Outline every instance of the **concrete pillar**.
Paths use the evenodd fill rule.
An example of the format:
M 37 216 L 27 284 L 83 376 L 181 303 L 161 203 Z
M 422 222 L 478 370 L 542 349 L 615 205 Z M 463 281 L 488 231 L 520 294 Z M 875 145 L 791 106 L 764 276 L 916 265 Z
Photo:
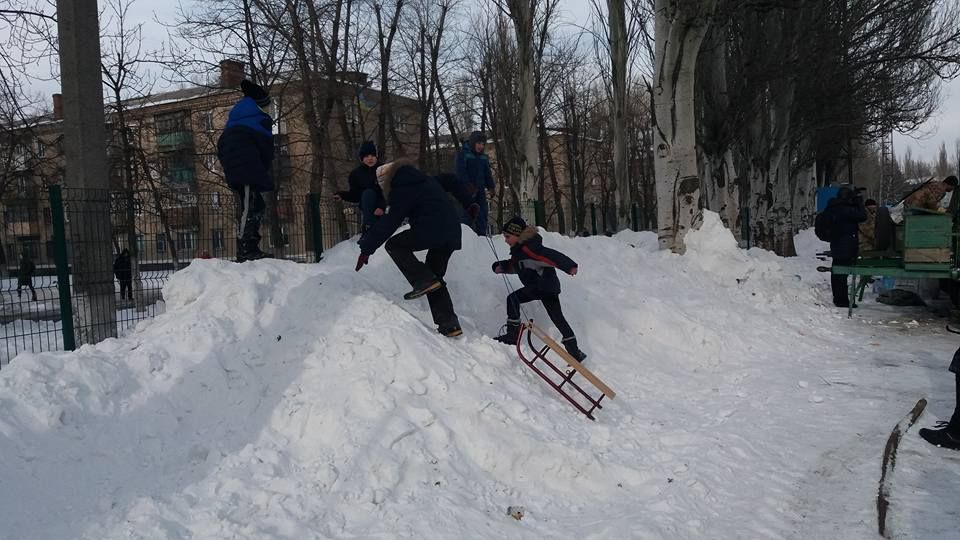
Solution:
M 101 54 L 99 38 L 98 9 L 96 0 L 57 0 L 62 93 L 65 164 L 64 196 L 69 224 L 68 234 L 71 247 L 77 345 L 97 342 L 117 335 L 116 318 L 116 303 L 112 266 L 113 259 L 109 193 L 109 179 L 106 151 L 106 131 L 101 73 Z

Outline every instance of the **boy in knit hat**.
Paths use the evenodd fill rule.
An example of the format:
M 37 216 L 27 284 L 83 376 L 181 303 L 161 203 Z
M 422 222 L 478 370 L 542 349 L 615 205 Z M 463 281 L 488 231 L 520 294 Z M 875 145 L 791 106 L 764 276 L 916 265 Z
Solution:
M 380 164 L 376 144 L 372 141 L 366 141 L 359 148 L 358 157 L 362 163 L 349 174 L 349 190 L 336 192 L 335 197 L 347 202 L 358 204 L 361 210 L 362 218 L 362 232 L 367 231 L 373 224 L 376 219 L 384 215 L 386 203 L 382 190 L 378 184 L 376 173 L 377 168 Z
M 480 236 L 487 236 L 488 215 L 487 190 L 495 190 L 495 185 L 491 172 L 490 162 L 485 152 L 486 136 L 483 132 L 474 131 L 457 154 L 456 165 L 457 177 L 474 191 L 474 202 L 480 206 L 480 212 L 476 217 L 470 216 L 465 216 L 463 222 L 469 226 Z
M 502 343 L 514 345 L 518 342 L 520 326 L 520 306 L 525 303 L 540 300 L 549 316 L 562 335 L 562 342 L 566 350 L 575 359 L 583 363 L 587 356 L 579 348 L 573 331 L 563 314 L 559 298 L 561 290 L 556 267 L 572 276 L 578 275 L 578 264 L 565 255 L 543 246 L 543 240 L 536 227 L 528 226 L 521 217 L 515 217 L 503 226 L 502 230 L 505 241 L 510 247 L 511 259 L 495 262 L 492 268 L 496 274 L 517 274 L 524 286 L 508 296 L 506 333 L 495 338 Z
M 227 184 L 237 195 L 239 203 L 237 263 L 271 257 L 273 256 L 260 250 L 260 226 L 266 207 L 262 193 L 274 190 L 272 167 L 274 149 L 273 142 L 272 119 L 265 109 L 269 107 L 271 100 L 267 90 L 245 79 L 240 86 L 244 96 L 230 111 L 227 123 L 218 142 L 218 155 Z

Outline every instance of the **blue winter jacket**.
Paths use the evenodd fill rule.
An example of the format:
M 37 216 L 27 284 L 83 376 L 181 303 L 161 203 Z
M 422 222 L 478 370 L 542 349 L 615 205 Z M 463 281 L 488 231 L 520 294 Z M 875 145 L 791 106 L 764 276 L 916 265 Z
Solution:
M 537 293 L 551 295 L 560 293 L 561 289 L 555 268 L 559 268 L 568 274 L 579 265 L 561 252 L 543 246 L 543 240 L 536 227 L 530 226 L 521 233 L 519 242 L 510 249 L 511 259 L 493 263 L 492 269 L 496 271 L 498 265 L 505 274 L 517 274 L 524 286 Z
M 244 97 L 230 111 L 227 123 L 218 142 L 218 155 L 228 186 L 235 189 L 250 186 L 252 190 L 261 192 L 274 190 L 272 163 L 274 153 L 272 127 L 272 121 L 269 115 L 261 109 L 252 98 Z
M 468 183 L 474 186 L 479 194 L 483 189 L 494 190 L 495 186 L 488 157 L 485 153 L 476 153 L 468 140 L 457 155 L 456 165 L 457 177 L 463 182 Z
M 465 208 L 474 202 L 467 189 L 452 175 L 428 176 L 415 167 L 412 161 L 399 160 L 394 165 L 393 176 L 384 178 L 382 186 L 388 205 L 386 212 L 363 236 L 359 242 L 362 254 L 371 255 L 386 242 L 407 218 L 421 250 L 447 248 L 454 251 L 461 249 L 461 227 L 458 213 L 447 192 L 451 192 Z

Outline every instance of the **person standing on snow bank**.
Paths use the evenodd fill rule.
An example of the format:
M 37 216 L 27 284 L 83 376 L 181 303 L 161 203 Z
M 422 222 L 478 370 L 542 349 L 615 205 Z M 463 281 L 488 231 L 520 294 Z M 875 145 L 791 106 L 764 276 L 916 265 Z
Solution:
M 858 256 L 858 249 L 859 243 L 858 234 L 860 224 L 867 220 L 867 215 L 862 198 L 848 187 L 842 187 L 835 198 L 830 200 L 824 212 L 830 223 L 830 247 L 834 266 L 848 266 L 854 264 Z M 834 306 L 839 307 L 849 307 L 849 299 L 848 278 L 847 274 L 831 274 L 831 282 Z
M 470 136 L 457 156 L 456 161 L 456 173 L 460 181 L 470 185 L 476 190 L 474 202 L 481 208 L 477 217 L 468 216 L 464 217 L 464 224 L 468 225 L 480 236 L 487 236 L 488 215 L 487 190 L 494 190 L 495 186 L 488 157 L 485 153 L 486 136 L 483 132 L 475 131 Z
M 380 165 L 377 154 L 377 147 L 373 141 L 366 141 L 360 146 L 358 154 L 361 164 L 350 173 L 348 181 L 350 190 L 336 192 L 335 197 L 347 202 L 358 204 L 362 215 L 362 231 L 364 232 L 370 228 L 376 219 L 382 216 L 386 207 L 386 203 L 382 191 L 377 182 L 376 169 Z
M 453 175 L 429 176 L 420 171 L 412 160 L 400 159 L 377 168 L 377 179 L 388 204 L 385 214 L 359 240 L 361 252 L 355 271 L 360 271 L 375 251 L 385 243 L 386 250 L 398 268 L 414 289 L 403 297 L 408 300 L 426 295 L 434 321 L 442 335 L 452 338 L 461 335 L 462 331 L 444 280 L 449 260 L 453 253 L 461 248 L 461 227 L 456 209 L 451 203 L 447 192 L 452 192 L 471 215 L 476 215 L 479 209 L 468 188 L 459 182 Z M 409 219 L 410 228 L 392 237 L 405 219 Z M 425 263 L 418 260 L 414 253 L 427 250 Z
M 575 359 L 583 363 L 587 356 L 579 348 L 573 331 L 563 314 L 559 298 L 561 289 L 555 268 L 559 268 L 572 276 L 577 276 L 578 264 L 562 253 L 543 246 L 543 240 L 536 227 L 528 226 L 522 218 L 514 217 L 503 228 L 504 241 L 510 246 L 511 259 L 494 262 L 492 269 L 496 274 L 517 274 L 524 286 L 507 297 L 507 318 L 506 332 L 495 339 L 500 342 L 515 346 L 519 338 L 520 324 L 520 306 L 525 303 L 540 300 L 552 321 L 562 334 L 562 342 L 567 352 Z
M 920 429 L 919 433 L 922 438 L 933 445 L 954 450 L 960 450 L 960 348 L 955 353 L 951 364 L 949 370 L 955 374 L 955 389 L 956 393 L 955 410 L 949 422 L 940 425 L 938 429 L 932 429 L 926 428 Z
M 272 167 L 274 151 L 273 142 L 272 119 L 265 109 L 272 103 L 267 90 L 245 79 L 240 85 L 244 96 L 230 111 L 227 123 L 218 141 L 218 155 L 227 184 L 238 196 L 238 230 L 237 263 L 273 257 L 260 249 L 260 226 L 266 207 L 262 193 L 274 190 Z

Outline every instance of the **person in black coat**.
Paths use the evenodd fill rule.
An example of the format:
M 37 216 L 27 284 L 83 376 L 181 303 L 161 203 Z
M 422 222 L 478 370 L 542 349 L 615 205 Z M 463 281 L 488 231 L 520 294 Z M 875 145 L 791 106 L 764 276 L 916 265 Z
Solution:
M 18 292 L 18 299 L 22 297 L 22 287 L 28 287 L 31 292 L 33 301 L 37 301 L 37 294 L 33 285 L 32 278 L 35 273 L 36 267 L 32 259 L 29 249 L 25 247 L 22 251 L 19 266 L 17 294 Z
M 462 331 L 444 280 L 449 260 L 453 253 L 461 248 L 461 229 L 458 213 L 447 193 L 453 193 L 469 214 L 476 215 L 479 208 L 473 200 L 473 192 L 453 175 L 429 176 L 420 171 L 411 160 L 402 159 L 380 166 L 377 171 L 378 180 L 388 204 L 386 213 L 359 240 L 361 252 L 355 270 L 360 271 L 375 251 L 385 243 L 386 250 L 413 289 L 403 297 L 408 300 L 427 296 L 434 322 L 440 333 L 448 337 L 461 336 Z M 405 219 L 409 220 L 410 228 L 393 236 Z M 425 263 L 418 260 L 414 253 L 427 250 Z
M 863 199 L 848 187 L 843 187 L 838 192 L 837 196 L 829 201 L 825 211 L 828 215 L 831 225 L 830 231 L 831 237 L 830 246 L 834 266 L 849 266 L 855 263 L 858 256 L 859 242 L 859 225 L 868 219 Z M 848 274 L 832 274 L 831 281 L 834 305 L 838 307 L 849 307 Z
M 382 191 L 377 182 L 376 169 L 380 165 L 377 155 L 377 149 L 375 143 L 371 141 L 366 141 L 360 147 L 358 154 L 361 164 L 350 173 L 348 181 L 349 190 L 336 192 L 335 196 L 341 200 L 359 205 L 361 211 L 363 232 L 371 227 L 375 220 L 384 214 L 386 207 L 386 202 Z
M 954 450 L 960 450 L 960 348 L 955 353 L 951 364 L 949 370 L 954 373 L 956 398 L 955 405 L 955 409 L 949 422 L 934 429 L 924 428 L 919 431 L 920 436 L 929 443 L 939 447 L 942 447 Z
M 272 119 L 265 110 L 272 102 L 266 90 L 245 79 L 240 86 L 244 96 L 230 111 L 227 123 L 218 141 L 218 155 L 227 184 L 238 196 L 238 245 L 237 262 L 273 257 L 260 249 L 260 226 L 266 207 L 262 193 L 274 190 L 272 164 L 274 151 L 273 142 Z
M 132 287 L 132 266 L 129 249 L 123 249 L 121 253 L 114 262 L 113 268 L 114 274 L 120 285 L 120 299 L 126 299 L 133 300 Z
M 507 297 L 507 317 L 506 332 L 495 339 L 505 344 L 516 345 L 519 338 L 520 322 L 520 306 L 525 303 L 540 300 L 552 321 L 562 334 L 562 343 L 569 354 L 578 361 L 585 361 L 586 355 L 579 349 L 575 334 L 563 315 L 559 297 L 561 289 L 556 267 L 572 276 L 578 275 L 578 264 L 562 253 L 543 246 L 543 240 L 536 227 L 527 226 L 526 222 L 520 217 L 515 217 L 503 226 L 504 239 L 510 247 L 511 259 L 495 262 L 492 267 L 493 271 L 498 274 L 517 274 L 524 286 Z

